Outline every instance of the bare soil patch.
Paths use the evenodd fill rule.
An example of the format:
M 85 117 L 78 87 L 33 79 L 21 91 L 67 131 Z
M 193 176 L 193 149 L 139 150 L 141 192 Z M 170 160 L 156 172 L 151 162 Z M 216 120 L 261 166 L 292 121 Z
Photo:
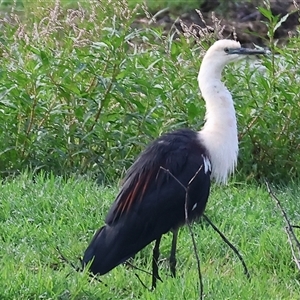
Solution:
M 206 0 L 199 8 L 203 16 L 203 20 L 201 19 L 198 13 L 194 10 L 184 13 L 175 13 L 168 10 L 163 10 L 157 13 L 155 17 L 155 22 L 150 22 L 152 26 L 158 26 L 163 27 L 166 33 L 175 28 L 182 32 L 180 20 L 189 27 L 194 24 L 202 27 L 206 26 L 203 22 L 205 20 L 206 25 L 210 27 L 214 28 L 214 17 L 220 20 L 221 24 L 225 26 L 223 33 L 223 38 L 231 38 L 236 34 L 237 39 L 243 44 L 248 44 L 253 43 L 261 45 L 265 44 L 268 39 L 268 31 L 267 27 L 263 22 L 268 20 L 256 9 L 263 2 L 256 0 L 241 4 L 231 4 L 226 9 L 226 13 L 220 13 L 221 10 L 219 0 Z M 300 9 L 300 0 L 270 0 L 270 7 L 273 15 L 281 17 L 290 14 L 284 23 L 276 30 L 274 38 L 280 40 L 278 41 L 284 44 L 289 37 L 297 35 L 297 28 L 299 27 Z M 136 22 L 149 24 L 149 20 L 141 19 Z

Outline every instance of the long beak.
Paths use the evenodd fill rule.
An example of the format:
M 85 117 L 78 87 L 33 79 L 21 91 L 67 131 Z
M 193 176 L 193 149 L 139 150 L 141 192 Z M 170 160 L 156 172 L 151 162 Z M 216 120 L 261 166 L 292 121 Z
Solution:
M 242 48 L 238 48 L 234 49 L 229 49 L 228 54 L 232 54 L 245 55 L 253 55 L 262 54 L 266 54 L 266 51 L 263 49 L 258 49 Z

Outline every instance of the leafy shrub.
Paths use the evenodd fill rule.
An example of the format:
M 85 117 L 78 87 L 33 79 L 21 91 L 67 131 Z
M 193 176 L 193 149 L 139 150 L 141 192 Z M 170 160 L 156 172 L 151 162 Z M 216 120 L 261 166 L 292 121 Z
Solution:
M 237 103 L 237 110 L 239 111 L 240 127 L 241 169 L 247 176 L 258 179 L 263 178 L 274 181 L 282 181 L 287 182 L 294 179 L 299 176 L 300 165 L 299 161 L 300 155 L 300 125 L 299 112 L 300 104 L 299 100 L 300 94 L 300 87 L 298 83 L 300 78 L 300 66 L 298 56 L 295 52 L 295 49 L 299 49 L 300 42 L 299 38 L 291 37 L 284 46 L 280 47 L 274 39 L 274 33 L 286 19 L 288 15 L 281 17 L 272 15 L 270 9 L 260 7 L 259 10 L 268 20 L 266 24 L 269 30 L 268 32 L 269 40 L 267 42 L 271 51 L 268 58 L 263 61 L 265 72 L 261 75 L 255 75 L 248 70 L 245 72 L 239 72 L 239 76 L 243 78 L 236 91 L 236 97 L 240 99 Z
M 6 174 L 29 166 L 34 169 L 43 168 L 56 174 L 85 173 L 99 173 L 111 179 L 115 174 L 119 177 L 135 155 L 152 139 L 169 127 L 164 121 L 169 119 L 169 125 L 177 126 L 181 118 L 176 118 L 176 113 L 182 115 L 186 108 L 181 101 L 182 97 L 189 101 L 194 98 L 195 88 L 176 75 L 180 73 L 180 61 L 176 61 L 180 48 L 164 40 L 160 32 L 150 29 L 134 29 L 130 27 L 135 16 L 127 7 L 125 3 L 120 2 L 118 6 L 100 6 L 97 1 L 90 1 L 91 7 L 65 10 L 57 3 L 47 11 L 37 7 L 33 15 L 34 22 L 27 23 L 14 14 L 12 20 L 3 20 L 4 38 L 2 50 L 2 68 L 1 105 L 3 113 L 1 117 L 1 173 Z M 174 110 L 175 101 L 179 102 L 178 107 Z
M 175 40 L 171 34 L 165 38 L 158 28 L 149 28 L 137 24 L 136 19 L 139 9 L 131 11 L 125 2 L 119 1 L 117 6 L 111 0 L 106 3 L 91 0 L 84 5 L 67 9 L 57 1 L 46 8 L 25 4 L 22 14 L 5 15 L 0 22 L 3 34 L 1 38 L 0 95 L 0 170 L 3 175 L 14 174 L 25 168 L 40 169 L 67 176 L 74 173 L 97 176 L 101 180 L 114 180 L 122 175 L 145 145 L 162 133 L 180 127 L 202 128 L 204 116 L 204 103 L 199 96 L 196 78 L 202 54 L 213 38 L 205 29 L 199 39 L 195 34 L 195 29 L 184 27 L 185 35 Z M 299 145 L 299 118 L 296 117 L 299 91 L 297 80 L 299 63 L 292 50 L 300 42 L 295 38 L 286 48 L 281 60 L 264 58 L 265 75 L 258 74 L 248 66 L 241 68 L 229 67 L 225 82 L 236 98 L 241 136 L 241 146 L 239 170 L 241 178 L 263 176 L 280 179 L 287 175 L 296 176 L 299 169 L 299 154 L 295 150 Z M 218 20 L 216 20 L 216 30 L 220 31 Z

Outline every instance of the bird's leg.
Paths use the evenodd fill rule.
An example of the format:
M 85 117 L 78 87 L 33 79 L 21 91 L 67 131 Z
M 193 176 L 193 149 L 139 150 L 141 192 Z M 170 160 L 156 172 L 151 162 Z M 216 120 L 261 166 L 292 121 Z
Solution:
M 152 269 L 152 289 L 155 289 L 156 287 L 157 278 L 158 279 L 160 279 L 158 272 L 158 267 L 159 251 L 159 247 L 161 239 L 161 235 L 158 239 L 156 239 L 154 248 L 153 249 Z
M 174 278 L 176 275 L 176 250 L 177 242 L 178 232 L 178 228 L 173 230 L 172 229 L 173 236 L 172 240 L 171 251 L 169 260 L 170 266 L 171 274 Z

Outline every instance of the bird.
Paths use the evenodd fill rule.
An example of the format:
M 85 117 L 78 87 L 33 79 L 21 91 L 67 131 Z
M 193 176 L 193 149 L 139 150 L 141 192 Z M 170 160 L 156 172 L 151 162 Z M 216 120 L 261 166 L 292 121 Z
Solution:
M 226 65 L 249 55 L 266 54 L 263 49 L 242 48 L 240 43 L 234 40 L 224 39 L 215 42 L 207 51 L 202 61 L 198 76 L 199 88 L 206 105 L 205 123 L 200 131 L 185 128 L 166 133 L 154 140 L 138 157 L 131 167 L 127 171 L 119 192 L 105 219 L 105 224 L 96 232 L 84 253 L 82 263 L 84 267 L 88 265 L 90 273 L 103 275 L 132 257 L 150 243 L 155 241 L 152 265 L 153 270 L 152 288 L 156 288 L 156 280 L 159 279 L 157 262 L 159 257 L 159 246 L 162 236 L 168 232 L 173 232 L 173 236 L 170 260 L 171 273 L 175 277 L 176 263 L 176 246 L 178 229 L 188 221 L 195 220 L 203 214 L 209 197 L 211 182 L 225 184 L 236 167 L 238 154 L 238 137 L 236 116 L 233 99 L 229 91 L 221 80 L 222 72 Z M 188 199 L 186 204 L 186 189 L 182 187 L 188 187 Z

